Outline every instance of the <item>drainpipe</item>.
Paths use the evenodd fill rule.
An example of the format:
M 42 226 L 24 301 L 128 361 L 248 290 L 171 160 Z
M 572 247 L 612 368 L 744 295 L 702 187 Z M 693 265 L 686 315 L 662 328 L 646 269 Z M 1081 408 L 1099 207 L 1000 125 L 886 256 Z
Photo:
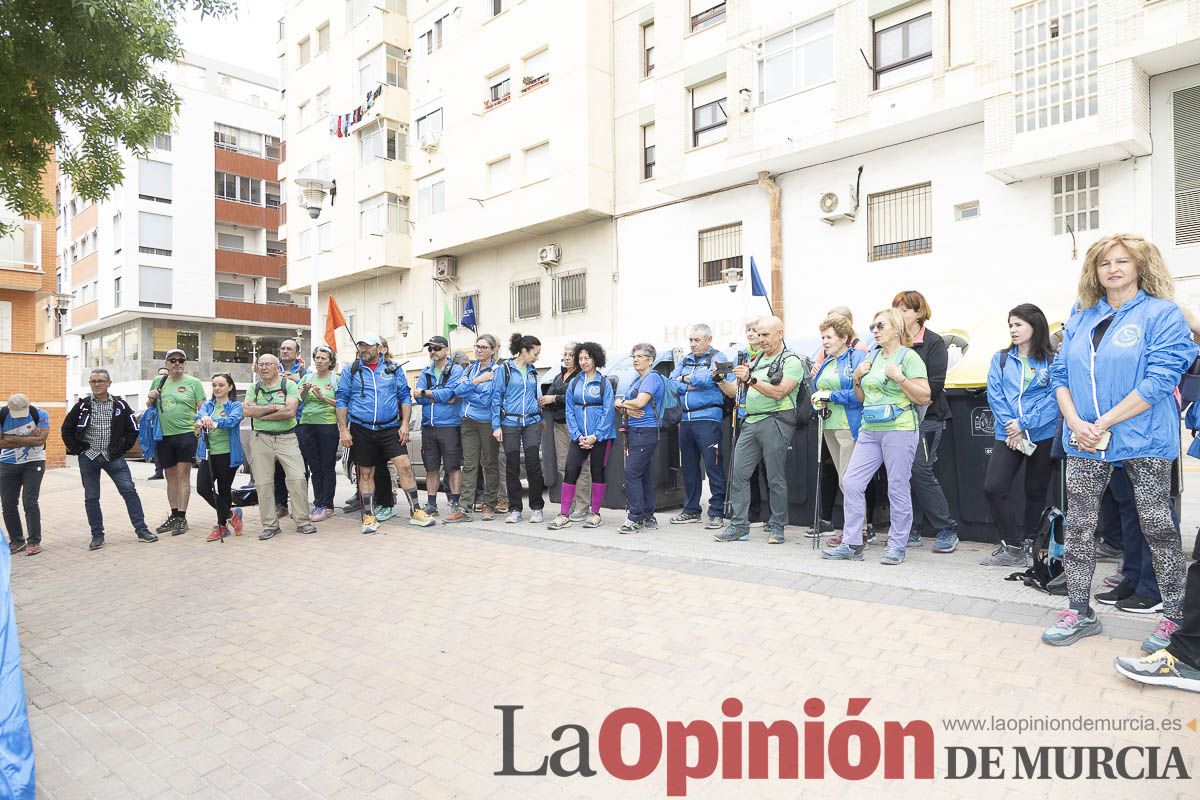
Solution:
M 758 184 L 768 192 L 769 197 L 770 219 L 771 290 L 771 306 L 775 316 L 783 320 L 784 312 L 782 258 L 782 237 L 781 188 L 766 170 L 757 175 Z

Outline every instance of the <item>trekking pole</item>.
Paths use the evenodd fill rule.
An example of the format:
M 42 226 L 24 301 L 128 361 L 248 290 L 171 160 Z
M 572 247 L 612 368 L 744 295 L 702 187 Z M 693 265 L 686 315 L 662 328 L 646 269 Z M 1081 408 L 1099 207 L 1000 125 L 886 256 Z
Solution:
M 727 466 L 728 470 L 726 484 L 724 515 L 726 521 L 731 520 L 732 508 L 732 493 L 731 489 L 735 466 L 736 450 L 736 445 L 740 429 L 740 414 L 745 402 L 746 387 L 743 381 L 738 381 L 735 397 L 735 404 L 731 421 L 731 446 Z M 739 365 L 745 363 L 743 354 L 739 354 Z
M 831 411 L 826 404 L 816 412 L 818 425 L 817 434 L 816 479 L 816 487 L 814 501 L 814 517 L 812 529 L 808 535 L 812 540 L 812 550 L 818 549 L 820 538 L 822 479 L 823 445 L 823 435 L 825 420 L 830 416 Z

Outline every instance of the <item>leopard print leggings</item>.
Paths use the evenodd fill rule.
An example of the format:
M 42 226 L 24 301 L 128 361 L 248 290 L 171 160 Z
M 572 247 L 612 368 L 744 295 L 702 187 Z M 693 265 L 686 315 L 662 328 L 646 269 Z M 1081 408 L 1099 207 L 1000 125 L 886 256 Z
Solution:
M 1126 459 L 1123 464 L 1132 485 L 1139 519 L 1150 551 L 1154 570 L 1164 601 L 1164 616 L 1176 622 L 1181 621 L 1184 580 L 1186 567 L 1179 534 L 1170 511 L 1171 461 L 1159 458 Z M 1114 466 L 1109 462 L 1073 457 L 1067 459 L 1067 505 L 1064 564 L 1071 607 L 1080 611 L 1088 608 L 1096 561 L 1095 533 L 1098 527 L 1100 505 Z

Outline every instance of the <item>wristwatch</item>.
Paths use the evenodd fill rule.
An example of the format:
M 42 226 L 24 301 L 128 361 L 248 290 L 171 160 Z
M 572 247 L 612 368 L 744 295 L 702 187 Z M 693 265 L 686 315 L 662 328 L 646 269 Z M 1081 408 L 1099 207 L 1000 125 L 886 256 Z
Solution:
M 759 380 L 755 377 L 751 377 L 748 382 L 748 386 L 753 386 L 757 384 Z

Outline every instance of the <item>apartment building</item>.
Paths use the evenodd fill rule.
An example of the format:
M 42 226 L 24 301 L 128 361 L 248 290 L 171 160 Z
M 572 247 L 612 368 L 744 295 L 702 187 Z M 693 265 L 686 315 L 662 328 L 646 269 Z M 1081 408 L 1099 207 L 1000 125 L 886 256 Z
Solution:
M 53 298 L 55 290 L 54 269 L 56 246 L 56 234 L 53 215 L 29 218 L 17 216 L 0 197 L 0 222 L 8 235 L 0 235 L 0 403 L 15 393 L 27 394 L 33 404 L 50 415 L 52 424 L 60 423 L 66 412 L 65 404 L 66 359 L 62 356 L 39 352 L 48 333 L 41 314 L 44 303 Z M 47 203 L 54 203 L 57 172 L 57 162 L 50 162 L 42 176 L 42 194 Z M 59 438 L 51 437 L 47 444 L 47 466 L 61 466 L 65 459 L 65 450 Z
M 65 176 L 59 182 L 59 248 L 56 281 L 61 293 L 71 295 L 60 339 L 47 347 L 69 355 L 68 395 L 85 394 L 89 370 L 99 366 L 111 371 L 114 393 L 140 404 L 167 351 L 178 347 L 188 354 L 190 370 L 206 379 L 215 372 L 230 372 L 238 384 L 249 385 L 255 354 L 276 351 L 283 338 L 294 337 L 308 342 L 309 313 L 306 295 L 294 301 L 282 290 L 287 281 L 286 251 L 280 235 L 284 195 L 276 173 L 282 155 L 276 79 L 193 53 L 168 70 L 183 104 L 172 133 L 159 136 L 147 153 L 126 155 L 124 182 L 102 201 L 93 204 L 77 196 Z

